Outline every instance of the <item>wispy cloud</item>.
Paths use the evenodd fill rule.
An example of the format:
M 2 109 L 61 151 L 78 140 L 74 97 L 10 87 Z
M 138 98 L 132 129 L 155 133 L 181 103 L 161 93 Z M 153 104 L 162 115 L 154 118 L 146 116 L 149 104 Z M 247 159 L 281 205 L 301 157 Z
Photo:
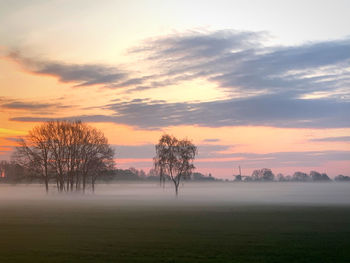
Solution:
M 117 154 L 118 158 L 134 159 L 149 159 L 154 157 L 155 153 L 155 144 L 145 144 L 143 145 L 111 145 L 115 150 Z M 222 151 L 226 151 L 233 147 L 226 145 L 213 145 L 199 144 L 198 149 L 199 158 L 209 158 L 215 156 Z
M 28 100 L 22 100 L 5 97 L 0 97 L 0 109 L 12 110 L 16 110 L 28 112 L 37 114 L 44 115 L 51 113 L 55 110 L 59 110 L 71 108 L 73 106 L 69 105 L 65 105 L 57 99 L 55 102 L 38 101 Z
M 319 138 L 311 139 L 311 141 L 320 142 L 350 142 L 350 136 L 340 136 L 336 137 L 329 137 Z
M 315 167 L 324 165 L 326 162 L 337 161 L 350 161 L 350 151 L 309 151 L 307 152 L 277 152 L 264 154 L 246 153 L 222 154 L 218 154 L 217 157 L 221 159 L 220 166 L 222 168 L 233 168 L 234 165 L 240 165 L 244 168 L 255 168 L 272 167 L 276 168 L 281 167 Z M 203 168 L 209 168 L 213 167 L 213 162 L 216 162 L 211 160 L 204 161 L 206 162 L 201 162 L 200 167 Z M 239 158 L 239 160 L 233 161 L 231 160 L 225 161 L 225 158 Z
M 6 137 L 3 139 L 5 139 L 12 142 L 16 142 L 17 143 L 20 139 L 20 137 Z
M 245 168 L 282 167 L 314 167 L 319 166 L 328 161 L 346 161 L 350 160 L 350 151 L 329 151 L 279 152 L 275 152 L 262 154 L 254 153 L 243 153 L 237 152 L 231 153 L 227 150 L 232 149 L 232 145 L 207 145 L 199 144 L 198 147 L 197 166 L 203 168 L 210 168 L 220 160 L 220 167 L 225 168 L 233 168 L 234 165 L 240 165 Z M 134 146 L 114 145 L 118 158 L 123 159 L 134 159 L 136 163 L 138 160 L 151 159 L 155 154 L 154 145 L 149 144 Z M 151 162 L 145 164 L 148 166 L 152 166 Z
M 207 138 L 209 139 L 204 139 L 203 142 L 205 143 L 210 142 L 208 143 L 213 142 L 219 142 L 220 140 L 221 139 L 213 138 Z
M 18 62 L 31 72 L 37 74 L 50 75 L 59 79 L 59 81 L 67 83 L 73 83 L 77 86 L 106 85 L 111 85 L 125 80 L 129 77 L 127 71 L 115 67 L 97 64 L 72 64 L 63 62 L 46 60 L 44 59 L 34 59 L 25 57 L 16 51 L 9 54 L 10 58 Z
M 56 104 L 42 103 L 28 102 L 16 101 L 12 101 L 14 102 L 5 103 L 0 105 L 2 108 L 13 109 L 33 110 L 40 110 L 50 108 L 54 106 L 58 106 Z
M 149 59 L 168 61 L 168 60 L 172 61 L 195 60 L 207 58 L 214 58 L 231 52 L 234 50 L 240 50 L 260 46 L 260 41 L 267 37 L 267 32 L 255 32 L 227 30 L 219 30 L 221 31 L 207 32 L 189 31 L 185 33 L 179 33 L 146 40 L 138 47 L 130 49 L 130 53 L 147 53 Z

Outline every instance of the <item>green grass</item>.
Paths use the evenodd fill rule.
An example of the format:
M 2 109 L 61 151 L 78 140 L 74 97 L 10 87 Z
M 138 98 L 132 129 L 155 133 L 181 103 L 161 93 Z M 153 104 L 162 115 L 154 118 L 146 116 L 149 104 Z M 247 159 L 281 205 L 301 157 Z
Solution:
M 67 205 L 68 201 L 45 200 L 45 201 L 12 202 L 0 205 L 0 262 L 51 262 L 213 262 L 350 262 L 350 207 L 294 206 L 279 206 L 207 205 L 182 206 L 174 204 L 169 207 L 159 205 L 131 206 L 87 200 Z

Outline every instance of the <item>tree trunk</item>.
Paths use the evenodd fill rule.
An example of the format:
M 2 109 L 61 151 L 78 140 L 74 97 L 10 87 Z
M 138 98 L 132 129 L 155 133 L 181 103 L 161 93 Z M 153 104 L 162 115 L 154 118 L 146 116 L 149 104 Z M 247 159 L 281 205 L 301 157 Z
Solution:
M 70 184 L 70 188 L 71 192 L 73 192 L 74 186 L 74 174 L 72 174 Z
M 85 194 L 86 182 L 86 176 L 84 173 L 83 178 L 83 194 Z
M 175 182 L 174 181 L 175 187 L 175 191 L 176 199 L 178 197 L 178 193 L 179 183 Z
M 76 192 L 77 191 L 79 190 L 80 192 L 80 174 L 77 174 L 76 177 L 76 186 L 75 184 L 76 188 Z
M 176 197 L 178 197 L 178 185 L 175 185 L 175 189 Z
M 64 191 L 65 187 L 64 186 L 64 182 L 62 178 L 60 178 L 60 192 L 62 193 Z
M 44 179 L 45 183 L 46 193 L 47 195 L 49 191 L 49 187 L 48 182 L 49 184 L 48 180 L 48 176 L 47 165 L 45 165 L 45 177 Z
M 48 178 L 46 176 L 45 178 L 45 182 L 46 194 L 50 193 L 49 192 Z

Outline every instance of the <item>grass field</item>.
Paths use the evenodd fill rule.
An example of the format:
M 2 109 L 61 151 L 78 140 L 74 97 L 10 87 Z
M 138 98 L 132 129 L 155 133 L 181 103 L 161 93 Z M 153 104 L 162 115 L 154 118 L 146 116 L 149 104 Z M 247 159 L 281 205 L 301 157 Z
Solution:
M 142 204 L 135 202 L 129 204 L 91 197 L 72 200 L 68 198 L 55 199 L 9 200 L 0 202 L 0 262 L 173 262 L 333 262 L 350 262 L 350 205 L 332 205 L 262 204 L 206 203 L 194 202 L 183 206 L 184 200 L 159 203 L 146 202 Z

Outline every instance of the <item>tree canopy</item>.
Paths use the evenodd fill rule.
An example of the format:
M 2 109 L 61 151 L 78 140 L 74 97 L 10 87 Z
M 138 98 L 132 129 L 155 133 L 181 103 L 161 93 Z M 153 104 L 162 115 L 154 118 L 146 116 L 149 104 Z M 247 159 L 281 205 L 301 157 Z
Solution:
M 181 179 L 184 179 L 189 177 L 195 168 L 193 161 L 197 153 L 197 147 L 190 141 L 186 139 L 180 140 L 173 136 L 165 134 L 160 139 L 158 143 L 155 147 L 156 152 L 156 156 L 154 158 L 154 162 L 155 168 L 160 175 L 160 179 L 165 178 L 165 176 L 169 176 L 174 183 L 176 196 L 178 195 L 178 190 Z
M 21 139 L 15 153 L 15 160 L 24 166 L 30 171 L 32 175 L 41 177 L 44 180 L 47 193 L 49 190 L 49 183 L 50 179 L 54 179 L 59 192 L 77 191 L 81 190 L 85 192 L 87 184 L 91 185 L 93 192 L 96 179 L 99 174 L 114 167 L 114 151 L 109 145 L 107 139 L 102 132 L 86 124 L 79 121 L 50 121 L 41 124 L 33 128 L 26 137 Z

